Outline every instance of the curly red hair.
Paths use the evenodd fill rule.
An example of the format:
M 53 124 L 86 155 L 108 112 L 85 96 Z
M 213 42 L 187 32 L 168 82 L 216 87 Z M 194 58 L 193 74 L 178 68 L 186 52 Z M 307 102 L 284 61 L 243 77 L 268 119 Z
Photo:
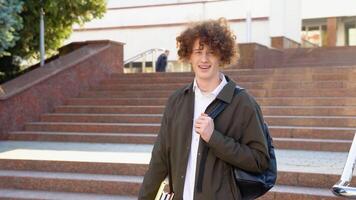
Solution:
M 179 59 L 186 62 L 189 61 L 191 55 L 194 42 L 198 39 L 200 39 L 200 43 L 207 45 L 220 57 L 220 61 L 222 65 L 231 64 L 237 62 L 238 57 L 236 37 L 230 29 L 225 18 L 221 18 L 217 20 L 211 20 L 199 22 L 193 24 L 180 34 L 176 39 L 177 43 L 178 53 Z

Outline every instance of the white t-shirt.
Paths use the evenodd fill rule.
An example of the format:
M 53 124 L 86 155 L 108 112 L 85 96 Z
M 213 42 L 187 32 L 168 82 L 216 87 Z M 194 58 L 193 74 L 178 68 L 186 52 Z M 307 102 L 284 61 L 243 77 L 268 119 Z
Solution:
M 205 93 L 200 90 L 197 84 L 196 79 L 194 79 L 193 91 L 195 92 L 194 113 L 194 120 L 192 130 L 192 135 L 191 146 L 188 161 L 184 184 L 183 197 L 184 200 L 193 200 L 194 196 L 195 184 L 195 179 L 197 159 L 198 154 L 198 150 L 200 138 L 200 136 L 195 130 L 194 125 L 196 120 L 206 109 L 208 105 L 212 102 L 227 83 L 224 75 L 220 72 L 220 78 L 221 82 L 213 91 L 209 93 Z

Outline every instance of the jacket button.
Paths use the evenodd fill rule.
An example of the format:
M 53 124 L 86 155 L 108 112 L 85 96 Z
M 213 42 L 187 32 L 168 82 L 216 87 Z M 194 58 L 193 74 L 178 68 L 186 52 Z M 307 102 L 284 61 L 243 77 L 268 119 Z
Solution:
M 184 176 L 184 175 L 182 175 L 181 177 L 183 180 Z

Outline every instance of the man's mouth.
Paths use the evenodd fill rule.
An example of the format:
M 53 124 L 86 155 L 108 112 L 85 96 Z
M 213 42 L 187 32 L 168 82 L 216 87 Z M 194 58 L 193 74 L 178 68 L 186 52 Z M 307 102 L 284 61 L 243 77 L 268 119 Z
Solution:
M 210 65 L 198 65 L 199 68 L 204 69 L 208 69 L 212 66 Z

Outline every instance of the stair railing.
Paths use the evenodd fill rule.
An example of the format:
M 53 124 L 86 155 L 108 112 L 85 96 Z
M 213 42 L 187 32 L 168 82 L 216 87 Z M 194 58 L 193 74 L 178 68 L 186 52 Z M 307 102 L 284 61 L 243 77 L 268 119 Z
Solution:
M 128 64 L 130 69 L 132 69 L 132 66 L 134 62 L 141 59 L 141 62 L 142 72 L 145 72 L 146 70 L 146 61 L 148 60 L 148 56 L 151 55 L 150 57 L 152 60 L 152 71 L 155 72 L 155 66 L 157 57 L 157 53 L 163 51 L 165 51 L 165 49 L 159 48 L 153 48 L 148 50 L 147 50 L 132 57 L 124 61 L 124 65 L 126 65 Z
M 303 48 L 314 48 L 321 47 L 317 44 L 313 43 L 310 41 L 302 38 L 301 41 L 301 43 Z
M 356 199 L 356 188 L 354 187 L 350 187 L 351 180 L 353 175 L 353 171 L 355 166 L 356 160 L 356 134 L 355 134 L 349 153 L 347 159 L 343 172 L 340 179 L 331 189 L 333 193 L 337 196 L 349 198 L 354 199 Z

